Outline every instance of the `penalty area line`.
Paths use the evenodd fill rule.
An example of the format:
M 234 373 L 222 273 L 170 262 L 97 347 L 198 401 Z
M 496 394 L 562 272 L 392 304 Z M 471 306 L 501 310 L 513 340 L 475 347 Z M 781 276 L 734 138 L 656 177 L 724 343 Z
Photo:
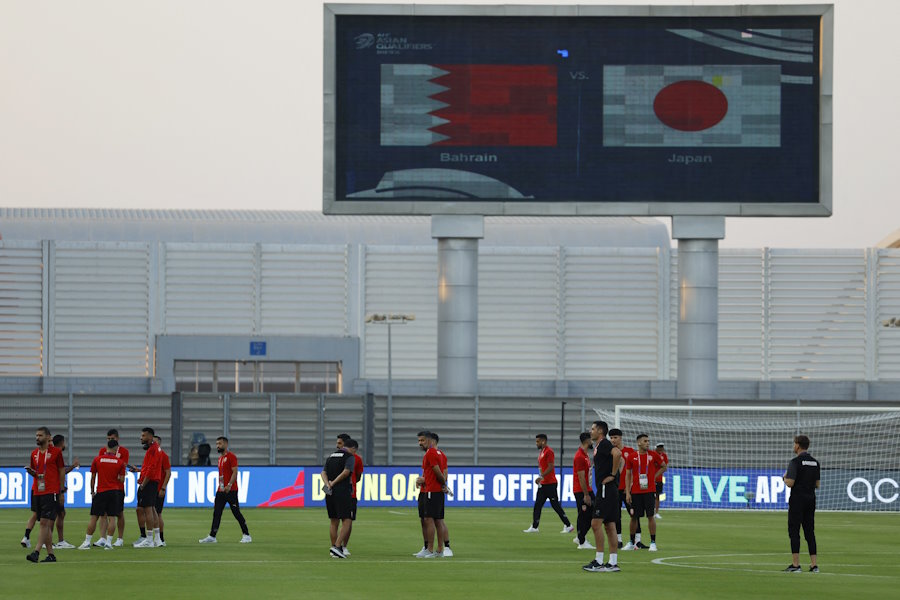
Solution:
M 688 555 L 656 558 L 650 561 L 654 564 L 671 567 L 738 572 L 763 573 L 781 577 L 785 574 L 780 570 L 758 569 L 712 566 L 726 563 L 692 564 L 669 562 L 686 559 L 741 557 L 781 556 L 781 553 L 742 553 L 738 554 L 720 554 Z M 838 573 L 822 571 L 810 575 L 823 576 L 831 576 L 877 578 L 896 579 L 896 576 L 863 574 L 859 573 Z M 748 563 L 731 563 L 737 566 Z
M 156 560 L 139 560 L 133 559 L 119 560 L 113 559 L 107 560 L 107 564 L 299 564 L 312 564 L 329 563 L 336 559 L 331 558 L 288 560 L 172 560 L 168 559 Z M 448 558 L 444 559 L 430 560 L 421 559 L 417 560 L 387 559 L 347 559 L 352 562 L 370 564 L 395 564 L 399 562 L 410 563 L 415 562 L 430 563 L 495 564 L 553 564 L 577 566 L 578 562 L 568 561 L 524 560 L 488 560 Z M 83 561 L 67 562 L 56 563 L 63 565 L 73 565 L 82 566 L 87 563 Z M 0 565 L 18 565 L 20 562 L 4 561 Z

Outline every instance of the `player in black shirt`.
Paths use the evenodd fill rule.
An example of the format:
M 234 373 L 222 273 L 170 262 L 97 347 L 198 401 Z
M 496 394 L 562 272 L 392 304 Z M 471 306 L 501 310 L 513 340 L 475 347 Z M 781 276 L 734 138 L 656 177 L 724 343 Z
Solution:
M 352 522 L 353 511 L 352 500 L 352 488 L 350 476 L 353 471 L 355 460 L 354 456 L 342 447 L 337 449 L 327 458 L 321 475 L 326 496 L 326 507 L 330 521 L 331 555 L 336 558 L 348 558 L 342 549 L 345 543 L 346 534 Z
M 793 448 L 796 457 L 790 461 L 784 480 L 787 487 L 791 488 L 788 515 L 788 530 L 791 546 L 792 564 L 784 570 L 788 572 L 802 572 L 799 562 L 800 539 L 799 534 L 802 525 L 810 556 L 810 572 L 818 573 L 816 543 L 814 529 L 814 517 L 816 505 L 816 491 L 820 486 L 820 463 L 808 453 L 810 439 L 803 434 L 794 437 Z
M 615 523 L 619 513 L 618 476 L 621 464 L 621 451 L 606 437 L 609 430 L 607 423 L 603 421 L 593 421 L 590 433 L 595 447 L 593 461 L 596 493 L 591 523 L 596 545 L 596 558 L 582 569 L 592 572 L 617 572 L 621 570 L 617 563 L 617 543 Z M 604 528 L 609 542 L 609 562 L 603 562 L 604 550 Z

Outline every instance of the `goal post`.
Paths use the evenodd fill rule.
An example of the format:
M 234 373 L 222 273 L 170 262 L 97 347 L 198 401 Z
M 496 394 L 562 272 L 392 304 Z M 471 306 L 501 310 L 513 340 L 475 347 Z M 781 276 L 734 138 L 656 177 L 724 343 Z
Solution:
M 594 409 L 599 417 L 623 431 L 624 444 L 634 447 L 637 434 L 648 434 L 652 448 L 663 442 L 671 465 L 665 474 L 660 508 L 739 509 L 786 509 L 790 492 L 782 478 L 793 455 L 792 444 L 795 435 L 804 434 L 811 439 L 810 452 L 821 464 L 821 487 L 817 494 L 817 509 L 822 510 L 857 511 L 900 511 L 900 408 L 859 406 L 665 405 L 623 404 L 612 410 Z

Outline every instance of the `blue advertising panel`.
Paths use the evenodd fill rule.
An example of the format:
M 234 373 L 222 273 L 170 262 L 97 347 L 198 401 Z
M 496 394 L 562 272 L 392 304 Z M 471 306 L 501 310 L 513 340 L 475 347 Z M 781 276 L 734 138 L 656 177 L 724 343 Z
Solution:
M 782 480 L 783 470 L 715 469 L 692 469 L 674 468 L 666 471 L 662 508 L 767 509 L 786 509 L 789 493 Z M 295 508 L 324 506 L 320 466 L 241 467 L 238 475 L 239 501 L 250 507 Z M 527 467 L 492 468 L 478 467 L 458 467 L 449 472 L 449 486 L 454 495 L 447 498 L 447 506 L 476 507 L 532 507 L 536 492 L 535 469 Z M 892 471 L 823 470 L 823 488 L 819 495 L 819 508 L 829 510 L 900 510 L 900 473 Z M 360 505 L 378 507 L 415 507 L 418 492 L 414 482 L 421 472 L 420 466 L 398 467 L 369 467 L 365 469 L 357 490 Z M 215 467 L 173 467 L 165 504 L 172 507 L 212 507 L 218 480 Z M 28 508 L 32 479 L 22 468 L 0 468 L 0 508 Z M 90 506 L 89 472 L 79 468 L 68 475 L 67 505 L 74 508 Z M 559 496 L 564 506 L 574 507 L 571 472 L 561 476 Z M 125 484 L 126 506 L 136 506 L 136 475 L 128 473 Z
M 327 135 L 326 162 L 333 157 L 333 169 L 326 167 L 326 212 L 367 212 L 430 212 L 463 212 L 516 214 L 518 205 L 576 203 L 583 215 L 587 206 L 614 205 L 609 214 L 630 214 L 628 204 L 652 203 L 664 214 L 677 214 L 681 203 L 691 204 L 690 214 L 720 214 L 718 204 L 815 207 L 822 204 L 821 144 L 830 145 L 830 129 L 822 131 L 823 61 L 830 51 L 820 7 L 733 15 L 684 7 L 662 16 L 579 16 L 464 14 L 452 7 L 438 7 L 426 13 L 390 14 L 389 6 L 364 9 L 327 5 L 335 14 L 326 34 L 333 57 L 326 65 L 326 111 L 334 110 L 333 136 Z

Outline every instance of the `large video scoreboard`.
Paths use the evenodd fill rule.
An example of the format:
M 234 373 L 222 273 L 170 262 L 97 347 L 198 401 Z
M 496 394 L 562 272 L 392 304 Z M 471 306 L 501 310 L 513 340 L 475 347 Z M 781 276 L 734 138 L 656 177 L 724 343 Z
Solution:
M 334 214 L 420 214 L 828 216 L 831 211 L 831 6 L 749 6 L 705 7 L 342 5 L 326 4 L 324 212 Z

